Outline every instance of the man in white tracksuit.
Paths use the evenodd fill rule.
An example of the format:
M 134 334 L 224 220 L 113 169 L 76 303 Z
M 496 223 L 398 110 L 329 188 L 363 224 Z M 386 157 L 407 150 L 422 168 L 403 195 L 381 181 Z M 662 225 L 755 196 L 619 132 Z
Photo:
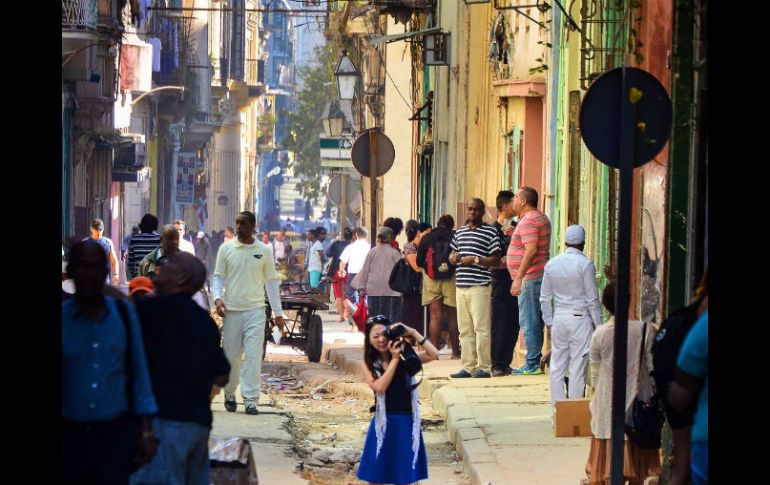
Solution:
M 588 364 L 591 337 L 595 327 L 601 324 L 602 315 L 596 283 L 595 264 L 583 254 L 585 235 L 583 227 L 576 225 L 570 225 L 565 232 L 566 251 L 548 262 L 545 267 L 540 298 L 543 320 L 551 335 L 550 378 L 552 412 L 556 400 L 584 398 L 586 369 Z M 564 376 L 569 375 L 568 393 L 565 393 Z
M 235 412 L 237 407 L 235 393 L 240 380 L 241 393 L 247 414 L 256 415 L 261 383 L 261 370 L 266 321 L 265 298 L 266 292 L 278 328 L 284 327 L 280 297 L 279 287 L 271 247 L 256 240 L 253 233 L 256 225 L 255 214 L 244 210 L 236 218 L 236 238 L 222 245 L 218 251 L 213 279 L 213 296 L 217 313 L 223 318 L 223 349 L 231 366 L 228 384 L 225 388 L 225 407 L 228 412 Z

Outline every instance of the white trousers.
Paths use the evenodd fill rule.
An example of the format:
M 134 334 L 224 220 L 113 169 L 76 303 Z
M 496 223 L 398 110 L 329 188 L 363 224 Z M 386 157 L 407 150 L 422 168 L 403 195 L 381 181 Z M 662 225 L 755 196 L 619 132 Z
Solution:
M 593 331 L 593 325 L 590 315 L 586 312 L 567 311 L 563 313 L 557 312 L 554 316 L 551 331 L 551 348 L 550 371 L 551 401 L 553 411 L 556 401 L 566 399 L 568 395 L 570 399 L 584 398 L 585 389 L 586 371 L 588 364 L 591 338 Z M 569 381 L 568 394 L 565 392 L 564 377 L 569 373 Z M 584 313 L 580 316 L 574 315 Z
M 223 321 L 223 350 L 231 366 L 228 383 L 225 388 L 226 395 L 233 395 L 240 381 L 242 398 L 244 402 L 258 403 L 260 391 L 262 362 L 266 320 L 265 307 L 260 307 L 253 310 L 243 311 L 228 311 Z

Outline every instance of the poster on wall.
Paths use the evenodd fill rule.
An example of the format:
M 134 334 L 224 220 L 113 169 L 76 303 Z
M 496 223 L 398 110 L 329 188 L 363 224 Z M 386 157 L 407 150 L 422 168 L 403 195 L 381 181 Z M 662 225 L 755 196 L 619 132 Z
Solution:
M 175 153 L 176 180 L 176 193 L 175 202 L 189 204 L 193 203 L 196 160 L 196 154 L 192 153 Z

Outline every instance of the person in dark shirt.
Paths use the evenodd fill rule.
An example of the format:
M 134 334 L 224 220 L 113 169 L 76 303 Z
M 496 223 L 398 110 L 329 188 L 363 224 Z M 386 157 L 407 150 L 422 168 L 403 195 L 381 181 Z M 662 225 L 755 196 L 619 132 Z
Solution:
M 131 485 L 160 482 L 167 483 L 208 483 L 209 470 L 208 440 L 212 422 L 210 401 L 215 391 L 227 384 L 230 366 L 219 344 L 220 339 L 216 325 L 208 313 L 193 302 L 192 297 L 203 285 L 206 275 L 205 265 L 190 253 L 178 252 L 169 256 L 156 270 L 154 285 L 157 296 L 137 301 L 137 308 L 142 327 L 150 375 L 158 406 L 158 416 L 154 425 L 161 443 L 155 460 L 132 475 Z
M 512 282 L 506 263 L 506 253 L 514 226 L 505 226 L 504 222 L 511 219 L 514 215 L 512 207 L 515 194 L 507 189 L 498 193 L 496 203 L 498 214 L 497 220 L 493 224 L 497 231 L 502 251 L 500 264 L 492 267 L 492 297 L 491 348 L 492 370 L 491 375 L 495 377 L 510 375 L 513 369 L 509 366 L 513 359 L 514 350 L 520 330 L 519 320 L 518 297 L 510 295 L 510 289 Z
M 126 266 L 126 277 L 130 280 L 139 275 L 138 272 L 138 266 L 145 256 L 151 252 L 160 245 L 160 236 L 157 232 L 159 224 L 158 218 L 152 214 L 148 213 L 143 216 L 139 225 L 140 233 L 132 237 L 128 244 Z

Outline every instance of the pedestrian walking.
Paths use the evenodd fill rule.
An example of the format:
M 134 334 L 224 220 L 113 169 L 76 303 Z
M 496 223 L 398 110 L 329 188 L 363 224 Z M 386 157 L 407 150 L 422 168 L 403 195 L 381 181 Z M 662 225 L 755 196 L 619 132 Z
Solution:
M 104 222 L 98 218 L 92 220 L 90 227 L 90 237 L 88 238 L 98 243 L 104 250 L 108 258 L 108 274 L 106 278 L 106 282 L 116 287 L 119 283 L 119 265 L 114 246 L 111 239 L 104 237 L 103 235 L 105 227 Z
M 335 299 L 335 304 L 338 315 L 338 322 L 346 321 L 349 315 L 348 309 L 344 304 L 344 293 L 346 278 L 339 275 L 340 267 L 340 257 L 344 250 L 352 241 L 354 237 L 354 233 L 351 228 L 345 227 L 342 234 L 343 238 L 334 242 L 325 253 L 327 258 L 331 259 L 331 263 L 327 275 L 331 281 Z
M 145 256 L 138 266 L 137 275 L 151 278 L 154 276 L 156 268 L 163 263 L 166 258 L 179 251 L 179 245 L 180 237 L 178 229 L 173 225 L 163 225 L 161 233 L 161 238 L 160 245 Z
M 565 232 L 565 252 L 551 260 L 545 266 L 540 298 L 542 314 L 551 341 L 550 368 L 551 405 L 553 413 L 557 400 L 582 398 L 585 393 L 585 380 L 592 333 L 602 322 L 602 317 L 597 286 L 595 265 L 583 252 L 585 244 L 585 231 L 581 225 L 570 225 Z M 565 394 L 564 377 L 569 373 L 568 390 Z
M 219 344 L 220 338 L 216 324 L 208 313 L 190 299 L 206 281 L 206 270 L 202 262 L 191 254 L 180 251 L 168 257 L 165 263 L 157 269 L 155 283 L 157 296 L 138 301 L 137 306 L 152 384 L 158 405 L 158 414 L 154 421 L 154 429 L 160 441 L 158 451 L 153 460 L 131 476 L 131 485 L 153 485 L 158 483 L 181 484 L 209 484 L 209 457 L 208 442 L 212 421 L 210 402 L 213 387 L 220 388 L 227 384 L 230 366 Z
M 243 211 L 236 218 L 237 239 L 222 245 L 217 256 L 216 268 L 213 277 L 213 296 L 217 314 L 223 318 L 223 348 L 231 367 L 228 384 L 225 388 L 225 407 L 228 412 L 235 412 L 237 408 L 235 393 L 239 381 L 246 414 L 257 415 L 261 381 L 261 370 L 266 319 L 265 298 L 266 293 L 277 325 L 281 331 L 284 327 L 277 277 L 271 248 L 255 240 L 254 233 L 256 218 L 252 212 Z
M 519 220 L 513 232 L 507 254 L 506 262 L 512 279 L 511 295 L 518 297 L 519 317 L 520 326 L 524 332 L 524 341 L 527 351 L 525 364 L 520 369 L 514 369 L 513 374 L 542 374 L 540 366 L 544 336 L 544 323 L 539 299 L 541 290 L 544 268 L 549 258 L 551 227 L 548 217 L 537 209 L 538 199 L 537 191 L 531 187 L 523 186 L 514 197 L 513 210 Z
M 409 375 L 405 361 L 401 357 L 405 343 L 399 340 L 390 340 L 385 332 L 404 325 L 399 323 L 392 324 L 387 318 L 373 317 L 368 319 L 364 331 L 364 360 L 362 364 L 362 372 L 367 383 L 375 393 L 375 414 L 368 429 L 357 474 L 358 479 L 372 483 L 402 485 L 411 484 L 428 478 L 427 456 L 421 429 L 417 385 L 414 377 Z M 423 346 L 424 350 L 415 353 L 423 365 L 438 358 L 438 351 L 430 341 L 414 329 L 406 327 L 404 334 Z
M 128 270 L 127 271 L 127 278 L 132 279 L 139 275 L 138 270 L 138 266 L 145 256 L 157 248 L 160 244 L 161 236 L 157 233 L 159 225 L 157 217 L 152 214 L 148 213 L 143 216 L 139 225 L 140 233 L 132 237 L 128 244 L 127 259 Z
M 73 297 L 62 303 L 62 399 L 60 483 L 79 485 L 126 484 L 133 468 L 148 463 L 155 453 L 157 445 L 151 419 L 158 409 L 151 385 L 138 317 L 130 301 L 103 295 L 108 261 L 102 246 L 94 241 L 87 240 L 74 244 L 69 254 L 67 273 L 74 281 L 76 290 Z
M 391 289 L 389 285 L 389 277 L 395 265 L 401 258 L 401 253 L 390 245 L 393 232 L 390 228 L 382 227 L 377 232 L 377 245 L 369 251 L 360 270 L 350 285 L 354 288 L 367 294 L 367 306 L 369 315 L 384 315 L 392 322 L 400 322 L 402 305 L 400 293 Z
M 354 231 L 356 240 L 345 248 L 340 256 L 340 269 L 338 273 L 339 276 L 346 279 L 346 306 L 350 303 L 355 305 L 358 301 L 358 295 L 351 285 L 351 283 L 362 267 L 370 249 L 370 244 L 367 238 L 367 232 L 365 228 L 361 227 L 357 227 Z M 350 318 L 349 320 L 352 326 L 354 324 Z M 353 314 L 348 305 L 348 310 Z
M 195 248 L 191 240 L 187 240 L 186 225 L 184 220 L 178 219 L 173 223 L 179 233 L 179 250 L 196 256 Z

